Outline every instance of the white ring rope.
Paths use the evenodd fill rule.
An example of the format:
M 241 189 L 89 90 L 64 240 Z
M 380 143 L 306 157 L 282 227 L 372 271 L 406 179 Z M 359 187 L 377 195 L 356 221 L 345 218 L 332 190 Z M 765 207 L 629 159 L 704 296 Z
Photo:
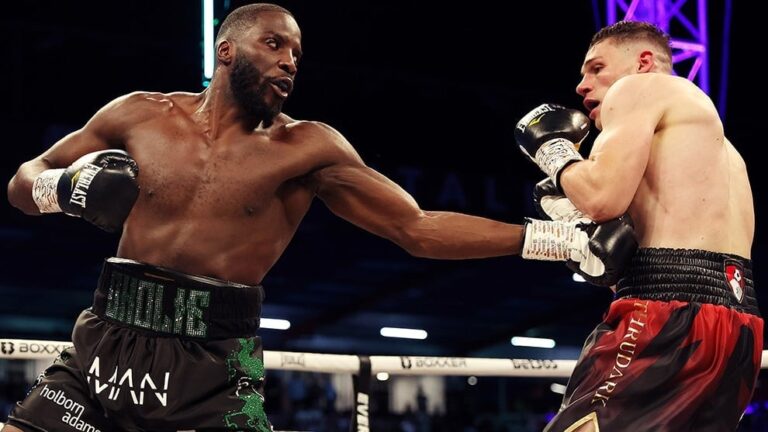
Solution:
M 429 375 L 537 377 L 552 377 L 569 378 L 576 364 L 575 360 L 539 359 L 511 359 L 413 356 L 369 356 L 372 374 L 384 372 L 394 375 Z M 264 351 L 264 363 L 266 369 L 330 373 L 341 373 L 358 374 L 360 367 L 360 357 L 353 355 L 344 355 L 275 351 Z M 72 345 L 68 342 L 14 339 L 0 339 L 0 359 L 53 359 L 64 349 Z M 768 350 L 763 350 L 762 355 L 761 368 L 768 368 Z
M 535 377 L 569 377 L 575 365 L 576 360 L 507 359 L 409 356 L 369 356 L 372 374 L 384 372 L 394 375 L 417 375 L 500 376 Z M 344 373 L 357 374 L 360 368 L 360 360 L 358 356 L 270 351 L 264 351 L 265 369 L 275 369 L 335 373 Z
M 576 360 L 524 359 L 464 358 L 458 357 L 395 356 L 369 356 L 372 374 L 384 372 L 394 375 L 433 375 L 545 377 L 569 377 L 575 365 Z M 360 367 L 360 358 L 356 355 L 344 355 L 275 351 L 264 351 L 264 364 L 266 369 L 330 373 L 341 373 L 358 374 Z M 0 359 L 52 359 L 67 347 L 71 346 L 71 342 L 13 339 L 0 339 Z

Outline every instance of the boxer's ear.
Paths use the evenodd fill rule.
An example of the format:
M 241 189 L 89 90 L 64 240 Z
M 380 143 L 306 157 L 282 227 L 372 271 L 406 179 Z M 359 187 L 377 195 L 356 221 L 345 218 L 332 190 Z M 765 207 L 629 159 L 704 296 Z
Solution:
M 218 43 L 216 47 L 216 51 L 217 61 L 222 64 L 227 65 L 231 64 L 233 58 L 235 54 L 236 48 L 229 40 L 223 39 Z
M 650 72 L 653 68 L 655 64 L 655 57 L 652 51 L 646 50 L 641 52 L 638 58 L 637 71 L 639 73 L 643 73 Z

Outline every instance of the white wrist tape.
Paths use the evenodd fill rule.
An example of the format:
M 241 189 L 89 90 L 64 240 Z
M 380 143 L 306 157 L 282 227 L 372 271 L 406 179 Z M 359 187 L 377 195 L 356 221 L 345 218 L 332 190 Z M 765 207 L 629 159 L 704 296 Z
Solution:
M 50 169 L 43 172 L 36 177 L 33 183 L 32 194 L 33 199 L 41 213 L 51 213 L 62 212 L 58 202 L 57 190 L 59 179 L 65 170 L 63 169 Z
M 574 143 L 568 140 L 561 138 L 556 138 L 542 144 L 536 152 L 535 159 L 540 168 L 554 181 L 557 183 L 557 176 L 560 170 L 567 164 L 572 161 L 579 161 L 584 159 L 576 149 Z
M 522 253 L 521 254 L 523 258 L 528 259 L 551 261 L 565 261 L 571 258 L 571 244 L 573 240 L 576 227 L 576 223 L 563 222 L 559 221 L 542 221 L 533 219 L 529 219 L 526 225 L 525 235 Z
M 548 195 L 540 198 L 539 204 L 544 212 L 553 220 L 568 222 L 584 219 L 586 219 L 585 215 L 575 207 L 571 201 L 567 197 L 560 195 Z

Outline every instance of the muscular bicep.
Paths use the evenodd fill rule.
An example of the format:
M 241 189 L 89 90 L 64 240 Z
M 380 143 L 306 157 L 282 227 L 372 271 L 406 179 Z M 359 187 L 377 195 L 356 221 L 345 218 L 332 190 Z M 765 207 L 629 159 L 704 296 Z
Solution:
M 310 136 L 322 144 L 320 157 L 324 162 L 321 167 L 313 172 L 312 177 L 317 195 L 334 214 L 370 232 L 398 243 L 402 241 L 408 226 L 413 226 L 424 213 L 419 208 L 416 202 L 408 193 L 395 183 L 365 164 L 353 146 L 337 131 L 325 124 L 317 123 Z
M 617 82 L 617 88 L 607 94 L 601 108 L 603 129 L 595 142 L 589 160 L 577 163 L 565 169 L 561 178 L 561 183 L 567 195 L 577 207 L 595 220 L 605 220 L 617 217 L 626 212 L 639 186 L 647 166 L 654 134 L 662 114 L 662 107 L 645 85 L 622 86 Z
M 69 165 L 83 155 L 93 152 L 110 148 L 109 141 L 104 139 L 97 133 L 84 127 L 67 135 L 38 157 L 37 159 L 44 162 L 48 168 L 61 168 Z
M 38 214 L 37 206 L 33 201 L 31 192 L 34 180 L 43 171 L 54 168 L 64 168 L 85 154 L 110 148 L 119 148 L 122 144 L 121 138 L 125 124 L 126 102 L 129 96 L 117 99 L 100 110 L 80 129 L 69 134 L 57 142 L 50 148 L 38 156 L 22 164 L 8 184 L 8 197 L 11 204 L 28 214 Z
M 616 216 L 624 212 L 629 205 L 638 187 L 643 176 L 648 162 L 655 124 L 644 116 L 640 117 L 628 115 L 624 120 L 605 128 L 600 137 L 601 142 L 597 142 L 597 149 L 594 155 L 589 156 L 591 160 L 595 161 L 596 168 L 605 172 L 605 180 L 602 185 L 608 200 L 617 201 L 618 210 Z
M 392 241 L 414 256 L 444 259 L 461 259 L 508 255 L 519 253 L 523 237 L 523 227 L 480 217 L 451 212 L 433 211 L 423 211 L 409 194 L 399 186 L 381 174 L 366 166 L 351 146 L 340 135 L 333 135 L 323 154 L 326 163 L 313 172 L 316 193 L 335 214 L 370 232 Z
M 348 163 L 326 167 L 316 174 L 318 185 L 317 195 L 333 213 L 354 224 L 372 233 L 399 243 L 407 226 L 423 215 L 416 202 L 405 190 L 381 174 L 361 163 Z
M 127 96 L 116 100 L 102 108 L 81 128 L 67 135 L 38 157 L 37 159 L 45 162 L 51 168 L 57 168 L 66 167 L 83 155 L 97 151 L 113 148 L 123 148 L 123 138 L 126 126 L 124 120 L 128 113 L 131 96 Z

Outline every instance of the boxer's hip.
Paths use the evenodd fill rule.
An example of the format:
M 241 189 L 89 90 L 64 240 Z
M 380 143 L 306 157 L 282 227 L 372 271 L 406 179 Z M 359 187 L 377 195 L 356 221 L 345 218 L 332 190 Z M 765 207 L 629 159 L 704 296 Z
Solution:
M 73 339 L 81 369 L 90 392 L 115 424 L 129 430 L 134 427 L 150 430 L 214 428 L 231 428 L 243 430 L 269 430 L 263 408 L 264 367 L 261 340 L 257 335 L 263 292 L 261 286 L 245 286 L 205 277 L 184 274 L 173 270 L 127 260 L 111 258 L 105 262 L 91 309 L 83 312 L 76 323 Z
M 676 301 L 721 305 L 746 313 L 760 316 L 755 294 L 751 260 L 739 256 L 708 251 L 689 249 L 643 248 L 638 250 L 624 276 L 617 284 L 616 297 L 666 301 Z
M 170 269 L 118 258 L 111 258 L 105 261 L 94 298 L 93 312 L 106 321 L 152 335 L 200 339 L 224 339 L 253 336 L 258 328 L 264 293 L 262 286 L 248 286 L 206 277 L 186 274 Z

